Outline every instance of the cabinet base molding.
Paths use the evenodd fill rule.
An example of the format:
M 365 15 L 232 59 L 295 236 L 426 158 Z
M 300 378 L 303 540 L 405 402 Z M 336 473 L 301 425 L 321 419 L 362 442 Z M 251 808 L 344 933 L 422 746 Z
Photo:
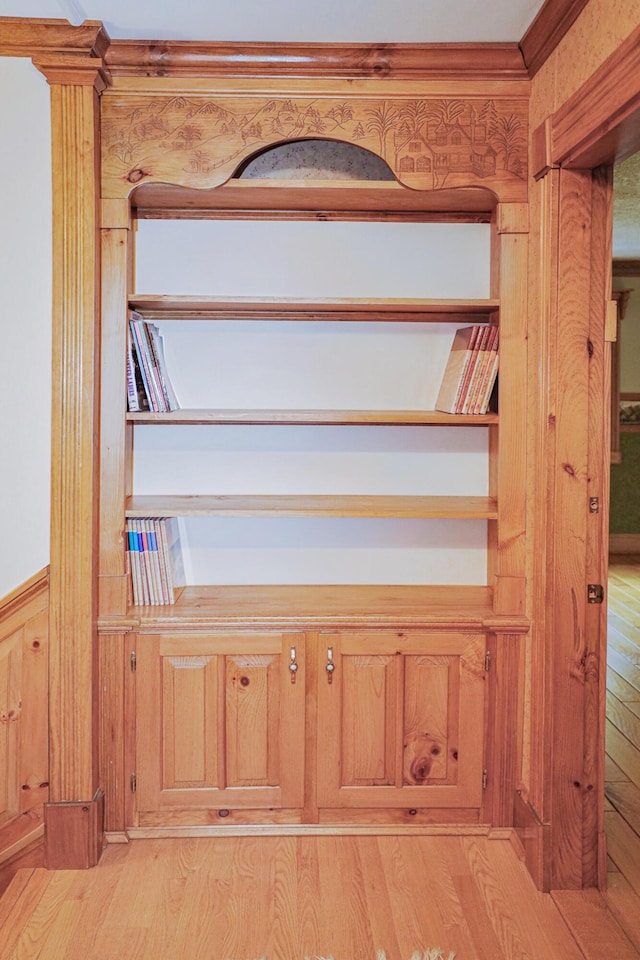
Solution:
M 45 804 L 45 862 L 47 869 L 87 869 L 96 865 L 102 853 L 104 837 L 103 829 L 104 817 L 104 794 L 99 789 L 91 801 L 49 803 Z
M 126 832 L 114 831 L 105 831 L 104 838 L 106 844 L 129 844 L 129 838 Z
M 491 837 L 494 831 L 489 824 L 453 824 L 408 825 L 401 824 L 265 824 L 221 826 L 179 827 L 132 827 L 127 830 L 129 840 L 173 838 L 240 837 L 261 836 L 268 837 L 291 836 L 390 836 L 397 835 L 412 836 L 482 836 Z

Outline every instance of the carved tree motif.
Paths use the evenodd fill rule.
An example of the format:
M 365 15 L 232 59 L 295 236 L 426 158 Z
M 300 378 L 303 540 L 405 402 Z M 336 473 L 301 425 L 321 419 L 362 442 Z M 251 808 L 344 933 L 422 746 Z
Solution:
M 500 116 L 495 120 L 494 130 L 490 136 L 491 142 L 497 145 L 497 152 L 504 155 L 504 170 L 512 170 L 512 158 L 526 142 L 524 136 L 520 133 L 522 126 L 519 118 L 512 114 L 510 117 Z M 519 169 L 522 165 L 520 157 L 516 155 Z
M 219 186 L 232 176 L 240 162 L 261 149 L 288 140 L 326 136 L 358 144 L 383 158 L 404 185 L 423 190 L 479 185 L 487 187 L 504 200 L 519 202 L 526 200 L 526 140 L 527 104 L 525 100 L 438 98 L 406 99 L 271 97 L 264 99 L 250 95 L 222 96 L 217 99 L 195 93 L 189 96 L 127 95 L 108 90 L 103 95 L 103 197 L 127 196 L 133 185 L 146 182 L 166 183 L 203 188 Z
M 376 133 L 379 139 L 381 157 L 386 158 L 387 153 L 386 142 L 389 133 L 394 127 L 395 121 L 398 115 L 397 111 L 390 107 L 386 101 L 383 101 L 381 105 L 375 109 L 366 111 L 370 118 L 367 122 L 367 129 L 372 132 Z

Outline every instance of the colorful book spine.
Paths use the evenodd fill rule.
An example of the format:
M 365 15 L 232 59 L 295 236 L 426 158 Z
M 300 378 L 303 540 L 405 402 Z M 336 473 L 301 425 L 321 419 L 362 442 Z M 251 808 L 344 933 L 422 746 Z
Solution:
M 176 518 L 153 518 L 128 518 L 126 526 L 126 541 L 132 589 L 133 604 L 138 605 L 162 605 L 175 603 L 176 590 L 185 585 L 184 566 L 180 541 L 178 522 Z

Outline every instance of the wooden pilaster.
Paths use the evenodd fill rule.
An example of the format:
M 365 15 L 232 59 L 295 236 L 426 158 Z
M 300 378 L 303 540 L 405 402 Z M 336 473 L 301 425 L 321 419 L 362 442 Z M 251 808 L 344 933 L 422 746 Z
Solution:
M 98 771 L 96 585 L 99 484 L 98 441 L 100 276 L 99 259 L 99 93 L 105 85 L 101 59 L 88 55 L 42 55 L 33 59 L 51 84 L 53 205 L 53 322 L 52 477 L 50 608 L 50 800 L 46 813 L 47 864 L 51 867 L 87 867 L 97 862 L 102 844 L 102 804 Z

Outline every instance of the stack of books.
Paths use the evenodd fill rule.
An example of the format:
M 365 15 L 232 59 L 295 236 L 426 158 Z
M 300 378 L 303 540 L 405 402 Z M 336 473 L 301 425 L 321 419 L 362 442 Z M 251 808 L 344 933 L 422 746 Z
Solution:
M 127 389 L 128 411 L 133 412 L 143 411 L 166 412 L 179 409 L 179 404 L 168 375 L 164 353 L 163 341 L 158 329 L 154 324 L 147 322 L 134 311 L 130 313 L 127 358 Z
M 498 347 L 499 331 L 497 326 L 484 324 L 461 328 L 456 332 L 436 403 L 436 410 L 457 414 L 485 414 L 488 410 L 498 371 Z
M 133 591 L 133 601 L 135 605 L 157 605 L 172 604 L 176 601 L 177 592 L 185 583 L 184 568 L 179 537 L 177 518 L 129 518 L 127 522 L 126 530 L 129 565 Z

